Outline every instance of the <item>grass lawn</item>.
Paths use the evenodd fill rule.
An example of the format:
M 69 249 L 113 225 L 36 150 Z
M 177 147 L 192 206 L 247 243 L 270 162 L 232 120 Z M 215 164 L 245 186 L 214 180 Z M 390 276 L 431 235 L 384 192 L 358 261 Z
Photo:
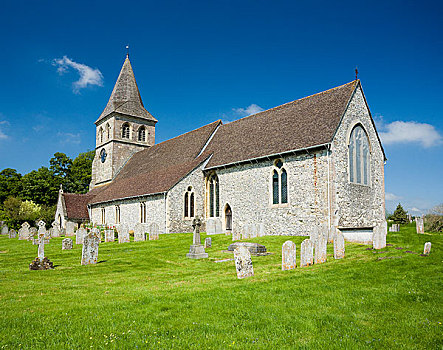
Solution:
M 248 240 L 266 245 L 271 255 L 252 258 L 255 276 L 242 280 L 237 279 L 233 261 L 215 263 L 220 259 L 233 258 L 233 254 L 223 252 L 231 242 L 228 235 L 212 235 L 212 248 L 208 249 L 209 259 L 193 260 L 185 258 L 192 240 L 192 234 L 161 235 L 158 241 L 101 244 L 99 250 L 99 264 L 81 267 L 81 246 L 75 244 L 73 250 L 61 251 L 61 238 L 54 238 L 45 248 L 46 256 L 57 266 L 51 271 L 29 271 L 28 266 L 37 254 L 37 245 L 0 235 L 0 349 L 100 349 L 187 348 L 204 349 L 251 348 L 269 349 L 290 348 L 319 349 L 443 349 L 443 234 L 416 235 L 414 225 L 402 226 L 399 233 L 388 233 L 387 242 L 394 245 L 380 251 L 365 250 L 368 246 L 346 243 L 346 259 L 334 261 L 332 245 L 328 245 L 328 261 L 324 264 L 281 272 L 281 246 L 289 238 L 297 244 L 297 263 L 299 263 L 300 244 L 305 237 L 272 236 Z M 431 255 L 427 257 L 419 256 L 426 241 L 432 241 Z

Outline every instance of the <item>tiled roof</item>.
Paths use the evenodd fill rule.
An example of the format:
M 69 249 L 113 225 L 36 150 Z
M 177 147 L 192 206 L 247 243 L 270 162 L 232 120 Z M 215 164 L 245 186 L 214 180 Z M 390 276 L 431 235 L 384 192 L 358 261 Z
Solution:
M 96 122 L 97 123 L 108 115 L 113 112 L 129 115 L 157 122 L 157 120 L 144 108 L 129 58 L 127 56 L 123 65 L 115 85 L 108 102 L 104 110 Z
M 216 133 L 206 151 L 213 154 L 206 168 L 209 168 L 280 153 L 293 150 L 303 149 L 331 142 L 337 128 L 358 82 L 356 80 L 344 85 L 267 110 L 259 113 L 221 126 Z
M 112 200 L 149 194 L 161 193 L 167 191 L 209 156 L 205 153 L 201 155 L 199 154 L 216 128 L 220 125 L 221 121 L 217 121 L 200 128 L 174 138 L 155 145 L 149 148 L 134 154 L 117 176 L 106 188 L 98 194 L 89 202 L 90 204 L 104 202 Z
M 67 193 L 63 193 L 63 197 L 67 214 L 68 219 L 81 220 L 89 220 L 89 215 L 87 207 L 89 201 L 90 201 L 100 192 L 106 188 L 106 186 L 102 186 L 94 189 L 85 194 Z

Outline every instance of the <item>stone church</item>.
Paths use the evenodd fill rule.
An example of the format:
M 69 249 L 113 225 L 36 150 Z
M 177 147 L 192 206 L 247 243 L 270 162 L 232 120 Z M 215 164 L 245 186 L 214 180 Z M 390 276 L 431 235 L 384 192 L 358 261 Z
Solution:
M 348 240 L 367 241 L 371 239 L 373 228 L 385 223 L 384 180 L 384 166 L 386 158 L 359 80 L 355 80 L 343 85 L 225 124 L 218 120 L 161 143 L 155 144 L 155 129 L 157 121 L 144 107 L 129 58 L 126 58 L 106 107 L 96 121 L 96 146 L 89 193 L 83 195 L 60 192 L 55 220 L 64 228 L 67 221 L 81 222 L 90 221 L 95 224 L 112 225 L 127 224 L 131 230 L 138 223 L 157 224 L 161 233 L 192 232 L 192 218 L 200 217 L 211 233 L 240 232 L 245 225 L 260 225 L 266 235 L 309 235 L 314 225 L 325 227 L 334 225 L 340 229 Z

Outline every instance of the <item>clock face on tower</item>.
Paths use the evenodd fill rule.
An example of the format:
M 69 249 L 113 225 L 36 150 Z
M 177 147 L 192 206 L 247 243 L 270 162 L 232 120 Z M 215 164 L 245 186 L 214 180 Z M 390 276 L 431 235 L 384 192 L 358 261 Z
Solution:
M 100 158 L 102 163 L 104 163 L 106 159 L 107 155 L 107 154 L 104 148 L 100 151 Z

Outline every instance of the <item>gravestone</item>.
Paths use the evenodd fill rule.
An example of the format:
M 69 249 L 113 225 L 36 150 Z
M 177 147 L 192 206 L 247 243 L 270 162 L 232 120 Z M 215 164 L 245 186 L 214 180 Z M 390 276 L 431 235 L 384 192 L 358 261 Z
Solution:
M 390 232 L 399 232 L 400 225 L 398 224 L 392 224 L 390 228 Z
M 266 247 L 265 246 L 258 243 L 246 242 L 237 242 L 230 244 L 228 247 L 228 251 L 233 251 L 237 248 L 241 246 L 245 247 L 249 250 L 252 255 L 265 255 L 267 251 Z
M 9 238 L 16 238 L 17 236 L 17 232 L 13 229 L 12 228 L 9 232 Z
M 232 241 L 236 241 L 241 239 L 241 234 L 238 230 L 237 228 L 234 228 L 232 232 Z
M 106 228 L 104 232 L 105 238 L 105 242 L 114 242 L 115 240 L 115 232 L 113 228 Z
M 66 229 L 65 235 L 68 236 L 74 236 L 75 232 L 76 224 L 74 222 L 68 221 L 66 223 Z
M 205 240 L 204 248 L 211 248 L 212 246 L 212 239 L 211 237 L 207 237 Z
M 85 228 L 81 227 L 76 231 L 75 238 L 76 236 L 76 244 L 78 245 L 83 244 L 83 239 L 86 234 L 87 234 L 87 230 Z
M 241 279 L 249 277 L 254 276 L 252 261 L 250 251 L 243 245 L 236 248 L 235 247 L 234 254 L 235 263 L 237 274 L 238 279 Z
M 250 226 L 250 233 L 249 237 L 252 238 L 256 238 L 257 236 L 257 225 L 253 224 L 251 225 Z
M 60 237 L 61 235 L 61 233 L 59 225 L 55 220 L 54 223 L 53 221 L 51 225 L 52 227 L 52 234 L 51 232 L 52 237 L 57 238 L 55 237 Z
M 38 257 L 29 265 L 29 269 L 32 270 L 42 270 L 53 269 L 53 263 L 49 261 L 50 260 L 45 257 L 44 249 L 44 245 L 50 242 L 45 238 L 45 234 L 44 232 L 40 232 L 38 236 Z
M 72 239 L 68 238 L 66 238 L 62 240 L 62 250 L 71 250 L 73 247 L 73 243 Z
M 312 265 L 314 260 L 313 258 L 314 246 L 313 242 L 309 239 L 305 239 L 301 244 L 300 265 L 300 267 L 304 267 Z
M 314 244 L 314 260 L 315 264 L 320 264 L 326 262 L 327 258 L 327 238 L 325 233 L 320 233 L 317 238 L 317 240 Z
M 386 221 L 385 221 L 380 224 L 376 225 L 373 229 L 373 234 L 372 238 L 373 244 L 373 249 L 382 249 L 386 247 L 386 243 L 387 225 Z
M 30 225 L 26 222 L 24 222 L 21 226 L 18 233 L 19 237 L 19 240 L 27 240 L 29 237 L 29 231 Z
M 246 225 L 243 225 L 241 235 L 241 239 L 245 239 L 249 238 L 249 229 L 248 224 L 244 224 Z
M 134 241 L 138 242 L 139 241 L 145 241 L 146 239 L 145 230 L 146 232 L 145 225 L 139 223 L 135 225 L 134 232 Z
M 258 224 L 258 237 L 264 237 L 265 235 L 265 228 L 263 223 L 259 223 L 261 224 Z
M 343 259 L 345 255 L 345 244 L 344 237 L 341 231 L 337 229 L 335 233 L 334 240 L 333 239 L 334 249 L 334 258 L 337 259 Z
M 337 228 L 335 225 L 331 225 L 329 229 L 328 236 L 328 242 L 333 242 L 335 235 L 338 229 Z
M 119 244 L 123 243 L 127 243 L 131 241 L 130 240 L 129 230 L 127 226 L 128 225 L 122 224 L 117 228 L 118 236 L 118 242 Z
M 419 234 L 424 234 L 424 225 L 423 218 L 421 217 L 416 217 L 416 232 Z
M 206 223 L 206 233 L 207 235 L 211 235 L 216 233 L 216 224 L 215 219 L 209 218 Z
M 296 264 L 296 246 L 294 242 L 287 240 L 282 246 L 282 270 L 288 270 L 295 269 L 297 265 Z
M 1 234 L 4 235 L 8 235 L 9 231 L 9 229 L 7 225 L 3 225 L 1 230 Z
M 208 254 L 205 252 L 204 247 L 201 243 L 200 236 L 200 232 L 201 220 L 198 218 L 194 218 L 192 225 L 193 227 L 193 244 L 190 246 L 189 253 L 185 256 L 192 259 L 196 259 L 207 258 Z
M 222 227 L 222 223 L 220 219 L 215 219 L 215 233 L 218 234 L 222 233 L 223 232 Z
M 314 244 L 315 246 L 315 243 L 317 240 L 320 234 L 318 226 L 315 223 L 312 227 L 310 234 L 310 239 Z
M 431 242 L 426 242 L 424 245 L 424 250 L 423 255 L 429 255 L 431 250 Z
M 97 263 L 99 246 L 101 239 L 99 229 L 93 228 L 90 232 L 83 237 L 82 258 L 81 265 L 96 264 Z
M 38 232 L 37 228 L 33 227 L 32 226 L 29 230 L 29 233 L 28 240 L 32 241 L 34 238 L 38 233 Z
M 159 238 L 159 227 L 156 223 L 152 223 L 150 226 L 149 235 L 149 240 L 158 240 Z

